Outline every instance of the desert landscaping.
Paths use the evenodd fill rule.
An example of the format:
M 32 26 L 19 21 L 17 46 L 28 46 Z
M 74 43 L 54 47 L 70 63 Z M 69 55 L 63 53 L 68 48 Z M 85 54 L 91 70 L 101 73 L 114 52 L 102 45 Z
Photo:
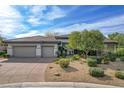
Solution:
M 102 77 L 94 77 L 89 74 L 89 70 L 90 68 L 87 64 L 86 60 L 81 58 L 80 60 L 71 61 L 68 67 L 66 68 L 61 68 L 59 64 L 54 63 L 50 63 L 47 68 L 45 74 L 45 78 L 47 82 L 80 82 L 91 83 L 102 84 L 109 85 L 120 86 L 124 87 L 124 81 L 123 79 L 119 79 L 116 77 L 115 76 L 115 72 L 117 71 L 124 70 L 124 62 L 120 61 L 112 62 L 107 63 L 109 64 L 97 64 L 97 67 L 102 68 L 104 70 L 104 74 L 106 74 Z

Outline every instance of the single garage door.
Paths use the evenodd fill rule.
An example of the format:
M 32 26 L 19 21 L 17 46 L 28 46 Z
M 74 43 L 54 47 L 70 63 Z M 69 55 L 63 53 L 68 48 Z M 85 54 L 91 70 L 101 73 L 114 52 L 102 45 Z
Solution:
M 54 57 L 54 47 L 52 46 L 45 46 L 43 47 L 42 48 L 42 53 L 43 57 Z
M 13 48 L 13 53 L 14 51 L 13 55 L 14 53 L 14 57 L 36 57 L 36 47 L 30 46 L 17 46 Z

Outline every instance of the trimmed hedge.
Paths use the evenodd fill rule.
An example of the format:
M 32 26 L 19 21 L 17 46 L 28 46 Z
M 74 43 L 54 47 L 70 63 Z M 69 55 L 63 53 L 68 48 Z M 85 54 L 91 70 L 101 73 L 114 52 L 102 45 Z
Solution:
M 96 67 L 97 65 L 97 61 L 94 59 L 88 58 L 87 61 L 88 66 L 92 67 Z
M 80 59 L 80 55 L 76 54 L 77 55 L 73 55 L 72 58 L 74 60 L 79 60 Z
M 102 68 L 96 67 L 91 67 L 89 70 L 90 75 L 96 77 L 103 77 L 104 75 L 104 70 Z
M 120 79 L 124 79 L 124 71 L 116 71 L 115 73 L 115 77 L 119 78 Z

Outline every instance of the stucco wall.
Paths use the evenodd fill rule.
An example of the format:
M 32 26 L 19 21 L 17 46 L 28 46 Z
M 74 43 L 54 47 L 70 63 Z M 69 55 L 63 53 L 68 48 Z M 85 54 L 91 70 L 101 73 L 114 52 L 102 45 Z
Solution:
M 11 56 L 13 56 L 13 47 L 16 46 L 36 46 L 36 57 L 41 57 L 42 55 L 42 48 L 40 47 L 45 46 L 53 46 L 54 48 L 54 56 L 57 57 L 58 45 L 56 44 L 44 44 L 32 43 L 28 44 L 22 43 L 16 44 L 18 43 L 11 43 L 13 44 L 8 44 L 7 50 L 7 54 Z

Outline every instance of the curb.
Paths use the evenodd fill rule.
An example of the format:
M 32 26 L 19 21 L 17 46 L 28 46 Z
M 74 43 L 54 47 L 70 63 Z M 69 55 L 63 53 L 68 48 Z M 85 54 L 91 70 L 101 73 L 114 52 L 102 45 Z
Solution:
M 62 87 L 67 88 L 120 88 L 117 86 L 104 85 L 89 83 L 85 83 L 71 82 L 26 82 L 22 83 L 18 83 L 6 84 L 2 84 L 1 83 L 0 88 L 33 88 L 31 87 L 40 88 L 64 88 Z

